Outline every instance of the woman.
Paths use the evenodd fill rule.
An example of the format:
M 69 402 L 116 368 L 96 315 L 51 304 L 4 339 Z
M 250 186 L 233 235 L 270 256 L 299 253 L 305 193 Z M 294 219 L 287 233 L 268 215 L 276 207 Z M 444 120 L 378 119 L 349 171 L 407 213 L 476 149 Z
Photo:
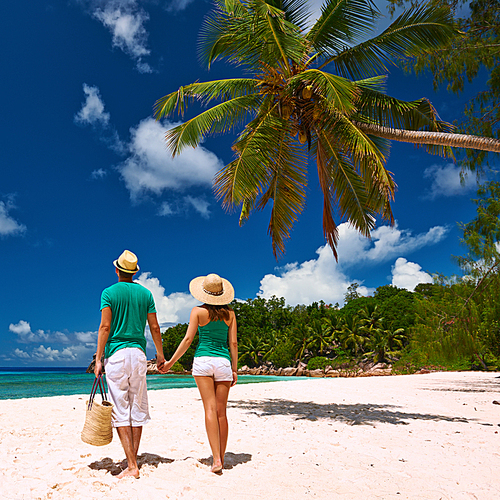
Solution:
M 237 365 L 238 355 L 236 318 L 234 312 L 228 305 L 234 298 L 234 290 L 230 282 L 214 274 L 193 279 L 189 286 L 190 293 L 204 305 L 192 309 L 188 328 L 186 334 L 171 359 L 160 368 L 162 372 L 169 370 L 182 356 L 190 346 L 198 330 L 199 342 L 194 357 L 192 373 L 194 377 L 203 402 L 205 414 L 205 424 L 213 458 L 211 472 L 221 473 L 223 466 L 228 434 L 228 423 L 226 415 L 226 409 L 229 390 L 237 381 Z

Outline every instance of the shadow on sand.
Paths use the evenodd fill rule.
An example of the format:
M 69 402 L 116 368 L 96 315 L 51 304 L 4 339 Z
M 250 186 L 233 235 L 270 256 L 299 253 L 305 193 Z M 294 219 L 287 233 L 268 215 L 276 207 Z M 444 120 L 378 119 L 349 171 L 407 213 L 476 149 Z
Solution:
M 127 460 L 125 459 L 119 462 L 114 462 L 111 458 L 107 457 L 89 464 L 89 468 L 95 470 L 106 470 L 112 474 L 110 475 L 117 475 L 127 468 Z M 173 459 L 165 458 L 155 454 L 145 453 L 137 456 L 137 460 L 139 469 L 144 465 L 151 465 L 157 467 L 161 463 L 169 464 L 175 461 Z
M 127 468 L 127 461 L 126 459 L 116 462 L 112 459 L 107 457 L 89 464 L 88 468 L 95 470 L 105 470 L 114 476 L 118 475 Z M 144 465 L 151 465 L 155 467 L 162 463 L 169 464 L 173 463 L 175 459 L 165 458 L 155 454 L 143 453 L 137 457 L 139 469 Z M 236 466 L 251 461 L 252 457 L 250 454 L 242 453 L 237 454 L 229 452 L 226 452 L 225 457 L 224 469 L 231 469 Z M 198 459 L 198 462 L 211 467 L 212 461 L 212 457 Z M 193 457 L 187 457 L 185 460 Z
M 398 406 L 388 405 L 364 404 L 320 404 L 313 402 L 300 402 L 282 399 L 268 399 L 254 402 L 242 401 L 232 401 L 228 403 L 228 407 L 245 409 L 259 417 L 281 415 L 291 416 L 298 420 L 303 419 L 313 421 L 320 419 L 329 419 L 346 423 L 352 425 L 373 425 L 377 423 L 387 423 L 397 425 L 408 425 L 410 420 L 423 420 L 468 423 L 473 421 L 462 417 L 454 417 L 421 413 L 413 413 L 400 411 Z
M 500 377 L 495 377 L 494 379 L 484 380 L 450 380 L 446 382 L 446 388 L 441 384 L 437 385 L 434 387 L 423 388 L 423 390 L 434 391 L 461 392 L 482 393 L 489 392 L 496 393 L 500 392 Z
M 238 465 L 240 465 L 248 462 L 252 460 L 252 455 L 244 453 L 237 454 L 230 452 L 226 452 L 224 459 L 224 470 L 228 470 L 233 468 Z M 212 466 L 212 456 L 207 458 L 199 459 L 199 462 L 207 466 Z

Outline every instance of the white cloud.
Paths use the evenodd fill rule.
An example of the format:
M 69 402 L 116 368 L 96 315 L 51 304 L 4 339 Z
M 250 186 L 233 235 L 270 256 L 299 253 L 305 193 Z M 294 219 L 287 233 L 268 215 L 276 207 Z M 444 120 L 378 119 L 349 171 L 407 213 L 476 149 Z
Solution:
M 30 359 L 36 362 L 52 362 L 77 361 L 85 351 L 88 359 L 88 352 L 89 350 L 80 346 L 66 347 L 61 350 L 50 347 L 45 347 L 44 344 L 32 349 L 31 353 L 19 349 L 15 349 L 13 353 L 15 357 L 26 360 Z
M 89 125 L 99 132 L 100 140 L 104 142 L 111 149 L 119 154 L 125 153 L 125 146 L 120 139 L 114 127 L 110 126 L 110 114 L 104 111 L 104 104 L 97 87 L 83 84 L 83 90 L 86 97 L 79 112 L 74 117 L 75 124 L 84 125 Z M 92 172 L 91 179 L 98 179 L 107 175 L 107 171 L 101 168 Z
M 186 9 L 187 6 L 191 4 L 195 0 L 171 0 L 167 2 L 166 9 L 166 10 L 170 12 L 177 12 Z
M 21 336 L 22 337 L 31 334 L 31 328 L 29 323 L 23 320 L 22 320 L 17 324 L 10 324 L 9 329 L 11 331 Z
M 203 218 L 208 219 L 210 215 L 209 206 L 209 202 L 200 198 L 195 198 L 191 196 L 186 196 L 185 199 L 186 203 L 194 208 Z
M 40 330 L 35 333 L 31 332 L 31 327 L 29 323 L 21 319 L 17 324 L 9 324 L 9 330 L 17 335 L 18 335 L 18 341 L 24 343 L 37 342 L 41 340 L 48 340 L 48 335 L 41 330 Z
M 166 148 L 164 137 L 167 130 L 177 124 L 167 122 L 162 123 L 151 118 L 147 118 L 139 123 L 137 127 L 131 130 L 131 141 L 129 147 L 131 156 L 119 166 L 119 170 L 133 200 L 137 200 L 144 194 L 150 192 L 159 195 L 165 191 L 168 192 L 172 190 L 181 191 L 194 186 L 203 186 L 210 187 L 215 174 L 223 165 L 216 155 L 201 146 L 194 149 L 190 148 L 173 158 Z
M 31 356 L 26 352 L 18 348 L 17 347 L 14 351 L 14 355 L 19 358 L 24 359 L 29 359 Z
M 171 216 L 186 213 L 193 209 L 205 219 L 209 219 L 211 213 L 209 209 L 210 203 L 202 198 L 190 196 L 186 196 L 181 199 L 177 199 L 174 203 L 162 202 L 157 213 L 158 216 Z
M 75 336 L 78 341 L 86 344 L 90 343 L 95 344 L 97 341 L 97 331 L 90 331 L 88 332 L 75 332 Z
M 429 245 L 435 244 L 443 240 L 450 229 L 442 226 L 437 226 L 430 228 L 427 232 L 413 236 L 411 231 L 399 229 L 397 223 L 392 227 L 388 226 L 382 226 L 372 231 L 372 235 L 371 240 L 362 236 L 361 234 L 348 224 L 344 223 L 339 226 L 339 242 L 338 251 L 340 264 L 346 267 L 355 264 L 375 262 L 384 262 L 402 254 L 411 252 Z
M 135 0 L 108 0 L 99 2 L 90 2 L 95 5 L 92 15 L 104 25 L 112 34 L 112 42 L 113 46 L 118 48 L 128 55 L 136 62 L 136 66 L 139 72 L 144 73 L 151 73 L 152 69 L 148 63 L 144 62 L 143 58 L 149 55 L 150 51 L 147 47 L 148 32 L 146 30 L 144 25 L 149 19 L 149 15 L 142 9 Z M 99 3 L 103 7 L 96 7 Z
M 432 228 L 426 233 L 414 236 L 408 231 L 403 231 L 395 227 L 382 226 L 374 231 L 372 241 L 360 236 L 356 230 L 345 223 L 339 226 L 340 239 L 338 248 L 339 262 L 336 262 L 329 247 L 324 245 L 316 251 L 318 258 L 301 263 L 289 264 L 278 270 L 278 274 L 267 274 L 261 281 L 258 295 L 267 298 L 273 296 L 284 297 L 289 305 L 306 304 L 322 300 L 327 303 L 343 302 L 347 288 L 354 280 L 362 285 L 363 281 L 348 275 L 347 271 L 354 266 L 376 264 L 384 262 L 404 253 L 408 253 L 424 246 L 434 244 L 442 240 L 447 232 L 446 228 L 438 227 Z M 403 261 L 398 259 L 395 269 L 398 282 L 403 284 L 403 274 L 406 273 L 405 288 L 413 283 L 422 282 L 428 275 L 420 271 L 418 264 L 403 266 Z M 361 295 L 369 295 L 374 290 L 362 286 L 357 289 Z M 409 273 L 414 273 L 410 281 Z
M 96 170 L 94 170 L 91 174 L 91 178 L 95 180 L 103 178 L 107 176 L 109 172 L 104 169 L 100 168 Z
M 45 347 L 43 344 L 38 347 L 33 349 L 31 354 L 31 358 L 50 362 L 57 361 L 76 361 L 82 351 L 80 346 L 67 347 L 61 350 L 50 347 Z M 88 349 L 83 349 L 86 351 Z
M 167 202 L 163 202 L 160 207 L 158 211 L 158 215 L 161 216 L 169 216 L 173 215 L 177 213 L 177 210 L 173 209 L 171 204 Z
M 441 196 L 446 197 L 464 195 L 469 193 L 477 188 L 476 183 L 467 176 L 463 185 L 461 181 L 461 168 L 451 163 L 444 166 L 433 165 L 424 171 L 424 178 L 431 179 L 432 183 L 428 191 L 425 193 L 424 198 L 432 200 Z
M 172 323 L 181 323 L 188 322 L 191 309 L 200 303 L 188 293 L 176 292 L 166 296 L 165 289 L 160 283 L 159 279 L 151 276 L 149 272 L 144 272 L 135 281 L 151 291 L 155 301 L 157 312 L 158 320 L 161 326 L 165 326 Z
M 318 259 L 304 262 L 300 264 L 296 263 L 286 265 L 280 272 L 280 276 L 269 274 L 262 279 L 258 295 L 265 298 L 269 298 L 274 295 L 278 297 L 284 297 L 289 305 L 304 304 L 309 304 L 313 302 L 322 300 L 326 303 L 342 303 L 348 287 L 352 281 L 344 274 L 336 263 L 330 248 L 322 245 L 317 251 Z M 357 291 L 364 296 L 371 292 L 365 287 L 360 286 Z
M 415 287 L 420 283 L 432 283 L 433 281 L 431 276 L 422 270 L 421 266 L 413 262 L 408 262 L 404 257 L 399 257 L 392 268 L 392 285 L 393 285 L 399 288 L 404 288 L 410 291 L 414 291 Z
M 76 123 L 87 125 L 99 125 L 107 128 L 110 117 L 109 113 L 104 111 L 104 104 L 100 95 L 99 90 L 96 86 L 90 86 L 84 83 L 83 85 L 83 89 L 85 96 L 85 101 L 82 105 L 82 107 L 79 112 L 75 115 L 74 119 Z
M 38 330 L 34 333 L 31 329 L 30 323 L 20 319 L 19 323 L 9 325 L 9 330 L 17 335 L 18 335 L 17 341 L 23 343 L 32 343 L 44 341 L 50 341 L 62 343 L 68 343 L 69 339 L 67 335 L 61 332 L 45 332 L 42 330 Z
M 9 213 L 9 211 L 16 207 L 13 205 L 13 195 L 10 195 L 7 202 L 0 201 L 0 236 L 12 236 L 21 234 L 26 231 L 26 226 L 17 222 Z

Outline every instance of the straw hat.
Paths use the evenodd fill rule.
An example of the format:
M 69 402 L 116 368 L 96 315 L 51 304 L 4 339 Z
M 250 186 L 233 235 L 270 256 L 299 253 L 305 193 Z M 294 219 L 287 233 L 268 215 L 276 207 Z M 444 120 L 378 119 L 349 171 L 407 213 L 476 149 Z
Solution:
M 215 305 L 224 305 L 230 303 L 234 298 L 234 289 L 229 281 L 215 274 L 211 274 L 195 278 L 190 282 L 189 287 L 190 292 L 194 298 L 206 304 Z
M 124 272 L 133 274 L 140 270 L 137 264 L 138 260 L 135 254 L 127 250 L 125 250 L 118 259 L 113 262 L 114 266 L 118 269 Z

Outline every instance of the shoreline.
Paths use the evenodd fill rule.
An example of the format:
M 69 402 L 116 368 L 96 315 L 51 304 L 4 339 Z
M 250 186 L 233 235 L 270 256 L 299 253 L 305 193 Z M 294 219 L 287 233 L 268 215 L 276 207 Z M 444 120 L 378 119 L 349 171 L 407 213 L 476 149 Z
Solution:
M 265 497 L 270 499 L 291 500 L 307 498 L 354 500 L 366 499 L 457 500 L 474 498 L 484 500 L 500 497 L 500 480 L 495 472 L 500 465 L 500 406 L 491 403 L 500 399 L 500 378 L 496 372 L 436 372 L 424 375 L 402 375 L 397 377 L 303 378 L 292 384 L 285 381 L 262 384 L 237 385 L 231 389 L 228 404 L 230 431 L 225 469 L 220 477 L 209 473 L 210 452 L 204 427 L 203 407 L 196 388 L 156 390 L 149 393 L 152 422 L 145 426 L 140 450 L 141 478 L 118 480 L 112 474 L 119 471 L 125 456 L 116 434 L 111 445 L 95 448 L 82 442 L 80 436 L 84 419 L 85 396 L 61 396 L 0 401 L 0 439 L 6 460 L 0 471 L 5 499 L 135 499 L 153 498 L 234 500 Z

